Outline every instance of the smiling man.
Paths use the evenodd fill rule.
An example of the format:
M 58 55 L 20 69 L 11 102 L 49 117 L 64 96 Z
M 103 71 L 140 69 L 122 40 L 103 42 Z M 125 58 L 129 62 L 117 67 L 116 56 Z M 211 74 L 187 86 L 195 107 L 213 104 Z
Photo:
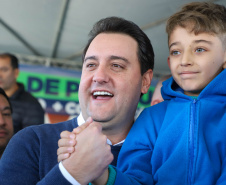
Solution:
M 137 44 L 136 40 L 125 34 L 111 33 L 102 33 L 97 35 L 90 45 L 85 56 L 81 80 L 79 94 L 82 112 L 84 117 L 87 118 L 90 116 L 96 121 L 102 123 L 104 133 L 107 132 L 108 138 L 114 144 L 124 140 L 134 120 L 134 116 L 141 93 L 146 93 L 149 87 L 150 79 L 150 70 L 142 76 L 138 77 L 141 72 L 140 65 L 138 61 L 138 56 L 136 52 L 137 48 Z M 109 49 L 105 49 L 107 45 Z M 106 50 L 106 52 L 102 52 L 100 51 Z
M 9 141 L 13 135 L 13 131 L 12 114 L 12 109 L 8 98 L 3 89 L 0 88 L 0 159 Z
M 76 118 L 65 122 L 54 124 L 46 124 L 38 126 L 34 126 L 24 129 L 13 137 L 3 155 L 0 165 L 0 184 L 5 185 L 12 184 L 16 185 L 27 184 L 75 184 L 76 179 L 82 184 L 88 183 L 92 177 L 88 175 L 94 172 L 100 175 L 105 169 L 102 164 L 103 161 L 116 165 L 118 154 L 125 139 L 129 131 L 133 124 L 135 112 L 141 95 L 147 93 L 151 83 L 153 73 L 152 71 L 154 64 L 154 54 L 152 46 L 149 39 L 139 27 L 130 21 L 115 17 L 109 17 L 96 23 L 90 33 L 90 38 L 84 50 L 82 74 L 79 90 L 79 100 L 81 108 L 81 114 Z M 79 142 L 77 146 L 81 148 L 79 155 L 76 153 L 63 163 L 58 164 L 57 157 L 58 140 L 60 139 L 60 133 L 65 130 L 71 131 L 83 123 L 87 120 L 94 123 L 89 125 L 89 129 L 79 134 L 79 141 L 83 140 L 85 142 Z M 86 151 L 98 149 L 98 156 Z M 98 168 L 93 168 L 91 161 L 94 161 Z M 110 149 L 113 155 L 108 155 Z M 86 143 L 81 146 L 79 143 Z M 94 131 L 98 135 L 93 134 Z

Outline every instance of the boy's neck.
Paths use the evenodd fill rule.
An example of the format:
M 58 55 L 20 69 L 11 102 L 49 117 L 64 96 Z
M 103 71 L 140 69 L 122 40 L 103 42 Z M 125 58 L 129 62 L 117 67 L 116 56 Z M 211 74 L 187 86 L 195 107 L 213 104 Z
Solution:
M 191 97 L 198 97 L 200 93 L 201 92 L 193 92 L 195 93 L 192 92 L 184 91 L 184 94 Z

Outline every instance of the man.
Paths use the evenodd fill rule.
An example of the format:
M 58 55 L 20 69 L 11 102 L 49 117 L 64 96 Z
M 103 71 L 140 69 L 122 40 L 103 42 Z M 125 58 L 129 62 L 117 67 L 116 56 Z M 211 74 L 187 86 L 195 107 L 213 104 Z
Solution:
M 13 127 L 12 118 L 11 113 L 12 115 L 12 109 L 8 98 L 3 89 L 0 88 L 0 159 L 9 141 L 13 135 Z
M 41 124 L 44 123 L 44 111 L 41 106 L 40 104 L 35 97 L 34 97 L 29 93 L 25 91 L 24 86 L 23 84 L 17 82 L 16 80 L 19 74 L 18 63 L 18 59 L 13 55 L 9 53 L 2 53 L 4 54 L 0 54 L 0 86 L 6 93 L 9 98 L 12 105 L 14 111 L 13 116 L 14 133 L 18 132 L 21 129 L 31 125 Z
M 109 154 L 109 150 L 113 151 L 116 161 L 119 150 L 115 151 L 115 144 L 122 143 L 126 137 L 134 121 L 135 112 L 141 95 L 148 92 L 151 83 L 154 60 L 154 55 L 152 46 L 149 39 L 138 26 L 133 23 L 123 19 L 115 17 L 111 17 L 99 21 L 94 26 L 90 34 L 90 38 L 84 51 L 82 75 L 79 90 L 79 99 L 82 113 L 79 117 L 65 122 L 54 124 L 46 124 L 39 126 L 35 126 L 24 129 L 13 137 L 3 155 L 0 165 L 0 184 L 55 184 L 74 184 L 75 179 L 82 184 L 87 184 L 90 180 L 87 174 L 95 172 L 99 176 L 105 169 L 102 164 L 103 161 L 109 164 L 113 160 L 113 156 Z M 60 138 L 60 133 L 65 130 L 71 131 L 83 123 L 88 119 L 88 122 L 93 122 L 77 138 L 78 143 L 76 146 L 80 149 L 80 154 L 73 153 L 69 158 L 58 165 L 57 160 L 57 143 Z M 102 147 L 98 147 L 99 154 L 95 156 L 85 150 L 95 150 L 97 145 Z M 91 160 L 98 165 L 98 169 L 92 168 Z M 80 146 L 81 140 L 85 141 L 86 145 Z M 93 134 L 88 133 L 97 133 L 97 137 Z
M 152 96 L 151 102 L 151 106 L 152 106 L 161 102 L 164 101 L 162 96 L 161 93 L 162 82 L 166 80 L 172 76 L 170 75 L 165 75 L 161 77 L 158 82 L 156 86 L 155 85 L 155 89 Z

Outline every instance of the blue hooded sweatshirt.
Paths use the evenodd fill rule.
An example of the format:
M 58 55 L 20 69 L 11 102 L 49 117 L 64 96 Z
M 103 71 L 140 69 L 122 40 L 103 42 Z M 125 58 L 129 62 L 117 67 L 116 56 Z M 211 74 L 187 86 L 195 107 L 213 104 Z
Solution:
M 162 185 L 190 185 L 188 184 L 205 185 L 226 184 L 226 70 L 223 70 L 220 74 L 211 81 L 202 91 L 196 99 L 183 94 L 183 90 L 179 88 L 172 78 L 163 83 L 162 94 L 165 101 L 161 103 L 144 110 L 134 124 L 123 146 L 119 155 L 115 184 L 132 185 L 140 184 L 149 185 L 155 184 Z

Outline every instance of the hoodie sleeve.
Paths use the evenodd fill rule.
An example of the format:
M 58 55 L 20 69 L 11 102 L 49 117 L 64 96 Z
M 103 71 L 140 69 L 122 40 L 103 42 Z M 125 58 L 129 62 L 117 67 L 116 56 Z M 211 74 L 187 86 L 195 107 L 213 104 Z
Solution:
M 144 110 L 135 122 L 124 143 L 119 155 L 118 164 L 116 169 L 117 173 L 115 181 L 115 184 L 134 185 L 145 184 L 150 185 L 154 184 L 154 181 L 152 173 L 152 168 L 151 161 L 154 144 L 156 140 L 158 131 L 160 127 L 156 127 L 153 119 L 161 119 L 161 117 L 155 116 L 155 118 L 151 115 L 156 113 L 151 107 Z M 155 120 L 155 122 L 160 122 L 160 120 Z

